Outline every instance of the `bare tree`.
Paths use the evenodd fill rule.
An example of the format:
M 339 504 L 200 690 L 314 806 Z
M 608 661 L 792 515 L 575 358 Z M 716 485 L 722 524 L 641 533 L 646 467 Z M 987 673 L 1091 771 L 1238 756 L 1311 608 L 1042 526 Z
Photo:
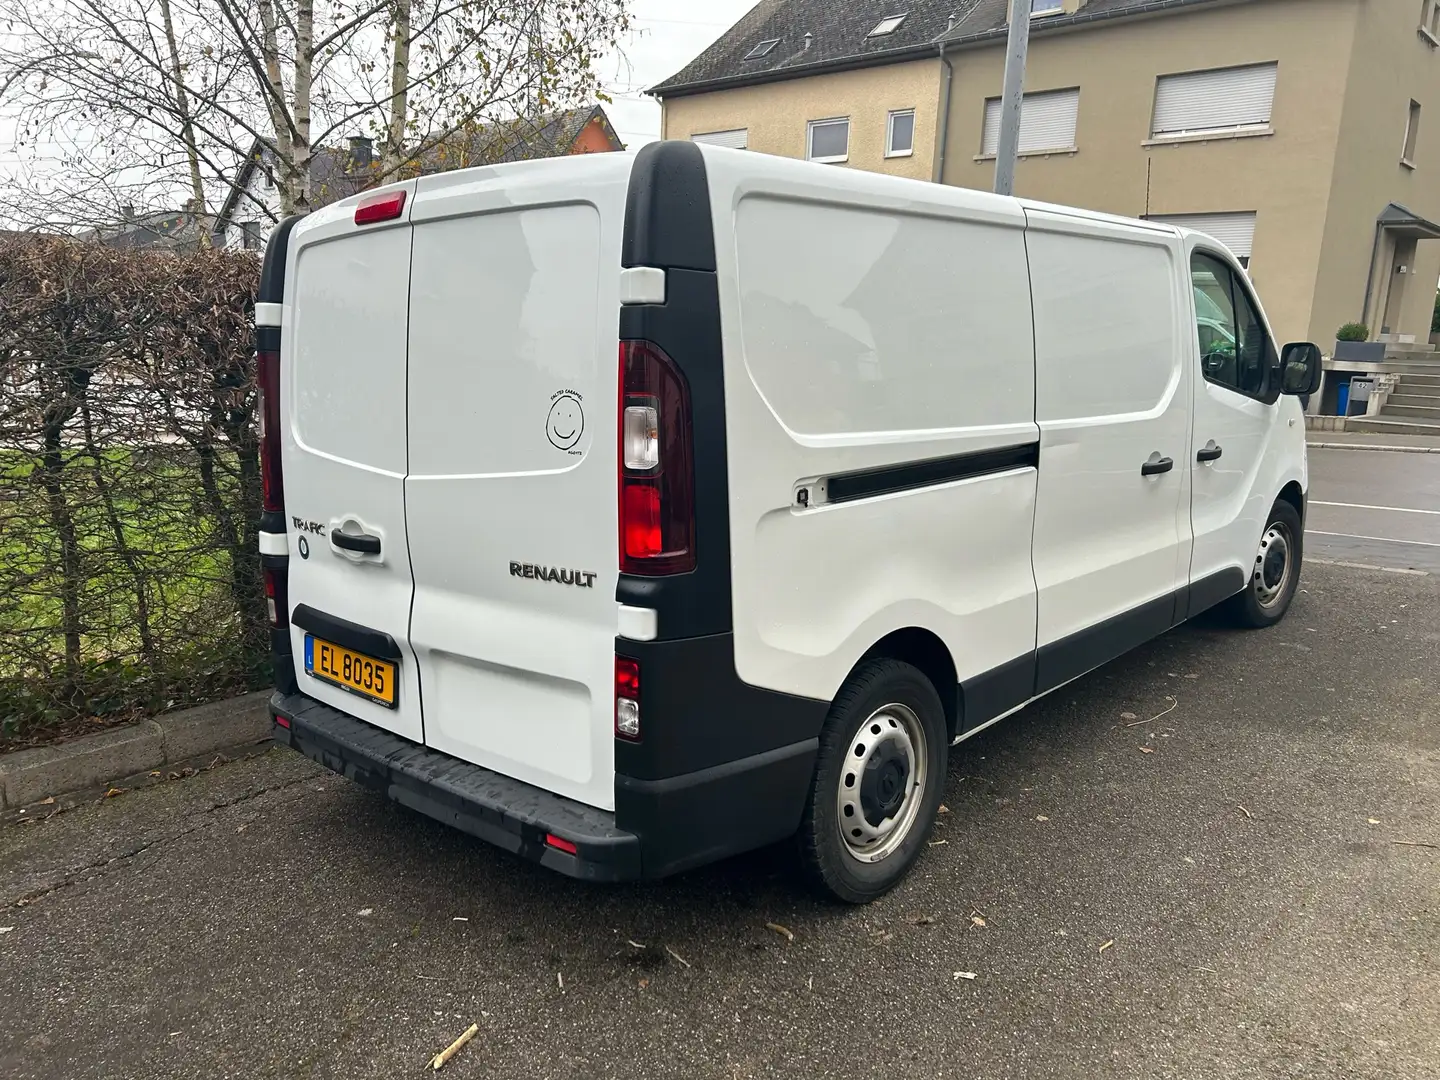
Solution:
M 68 225 L 114 221 L 118 207 L 170 205 L 182 190 L 202 212 L 219 204 L 239 162 L 259 148 L 275 178 L 282 214 L 312 206 L 312 159 L 319 149 L 358 132 L 377 138 L 382 152 L 369 167 L 368 184 L 389 180 L 463 132 L 522 125 L 551 110 L 604 98 L 595 61 L 616 48 L 630 25 L 629 0 L 0 0 L 0 23 L 9 27 L 0 51 L 0 107 L 18 120 L 17 146 L 35 165 L 20 170 L 13 191 L 23 193 L 0 213 L 29 222 Z M 42 168 L 46 150 L 61 159 Z

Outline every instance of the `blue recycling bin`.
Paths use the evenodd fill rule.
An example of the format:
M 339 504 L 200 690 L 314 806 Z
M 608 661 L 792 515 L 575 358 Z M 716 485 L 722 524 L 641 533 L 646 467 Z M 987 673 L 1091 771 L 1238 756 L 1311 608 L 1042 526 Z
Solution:
M 1337 415 L 1343 417 L 1348 415 L 1349 395 L 1349 383 L 1348 380 L 1337 384 Z

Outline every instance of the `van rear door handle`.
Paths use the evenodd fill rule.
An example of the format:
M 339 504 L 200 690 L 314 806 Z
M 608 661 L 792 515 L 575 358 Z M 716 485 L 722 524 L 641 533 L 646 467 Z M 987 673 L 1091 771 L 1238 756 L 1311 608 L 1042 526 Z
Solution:
M 330 535 L 331 543 L 337 548 L 361 554 L 376 555 L 381 554 L 382 546 L 380 538 L 369 534 L 346 534 L 335 528 Z
M 1149 460 L 1142 464 L 1141 471 L 1142 476 L 1150 476 L 1165 473 L 1171 471 L 1174 465 L 1173 459 L 1169 457 L 1160 457 L 1155 459 Z
M 1196 457 L 1197 461 L 1203 463 L 1211 462 L 1218 459 L 1222 456 L 1222 448 L 1217 445 L 1210 445 L 1198 450 Z

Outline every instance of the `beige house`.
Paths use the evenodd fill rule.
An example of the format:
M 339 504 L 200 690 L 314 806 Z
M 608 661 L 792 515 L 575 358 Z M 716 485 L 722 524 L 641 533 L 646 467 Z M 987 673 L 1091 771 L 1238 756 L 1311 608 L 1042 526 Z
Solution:
M 1362 321 L 1372 330 L 1427 339 L 1440 269 L 1440 0 L 1031 0 L 1031 36 L 1016 185 L 1021 196 L 1185 224 L 1215 234 L 1248 262 L 1281 340 L 1310 339 L 1328 348 L 1342 322 Z M 763 0 L 689 66 L 652 90 L 663 102 L 663 134 L 976 188 L 992 186 L 1009 0 Z

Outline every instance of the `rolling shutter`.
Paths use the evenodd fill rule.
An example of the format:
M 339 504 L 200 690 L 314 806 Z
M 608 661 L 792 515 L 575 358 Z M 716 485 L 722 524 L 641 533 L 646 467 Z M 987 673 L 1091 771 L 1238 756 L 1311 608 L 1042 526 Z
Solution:
M 1270 64 L 1161 76 L 1157 84 L 1152 136 L 1160 137 L 1199 132 L 1269 125 L 1277 76 L 1277 64 Z
M 1178 215 L 1151 215 L 1148 220 L 1158 221 L 1206 234 L 1223 243 L 1238 258 L 1247 259 L 1251 256 L 1256 219 L 1256 212 L 1231 212 L 1221 213 Z
M 1052 92 L 1025 94 L 1022 100 L 1019 146 L 1019 153 L 1074 149 L 1078 114 L 1079 88 Z M 986 100 L 981 154 L 989 156 L 997 153 L 1001 111 L 999 97 Z
M 737 149 L 748 149 L 748 129 L 729 130 L 691 135 L 691 141 L 698 143 L 705 143 Z

